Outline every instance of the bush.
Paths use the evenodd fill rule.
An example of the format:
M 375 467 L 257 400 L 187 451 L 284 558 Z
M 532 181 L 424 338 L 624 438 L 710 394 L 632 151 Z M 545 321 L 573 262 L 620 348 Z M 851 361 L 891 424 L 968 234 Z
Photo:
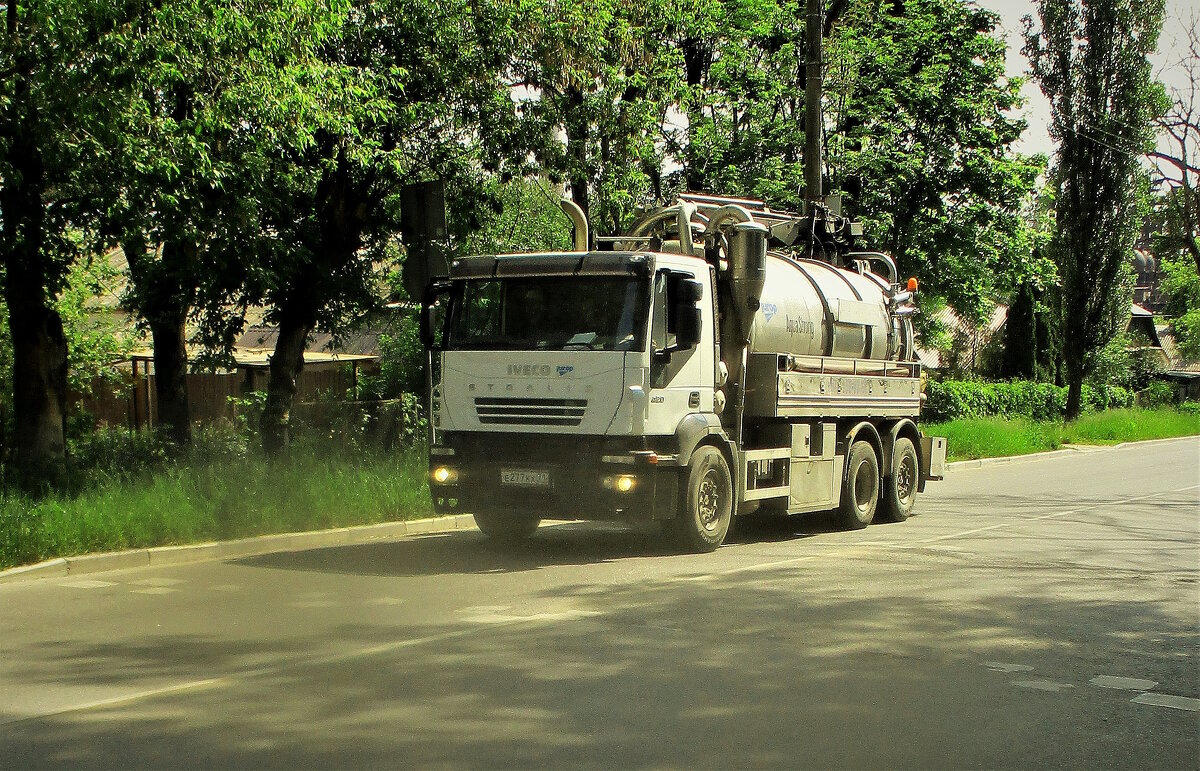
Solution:
M 1011 418 L 1026 418 L 1034 420 L 1053 420 L 1061 418 L 1065 409 L 1067 389 L 1052 384 L 1029 381 L 1015 381 L 994 383 L 949 380 L 928 382 L 927 399 L 924 407 L 925 419 L 931 421 L 992 417 Z M 1133 406 L 1133 396 L 1129 390 L 1118 386 L 1085 386 L 1082 393 L 1082 402 L 1085 410 L 1100 410 Z
M 1161 380 L 1152 382 L 1144 389 L 1137 394 L 1136 400 L 1138 407 L 1157 407 L 1173 405 L 1176 401 L 1176 390 L 1173 384 Z

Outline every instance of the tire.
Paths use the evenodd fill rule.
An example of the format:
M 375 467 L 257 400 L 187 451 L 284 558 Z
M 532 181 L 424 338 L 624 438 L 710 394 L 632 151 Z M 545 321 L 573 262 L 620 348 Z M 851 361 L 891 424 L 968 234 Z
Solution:
M 913 443 L 908 438 L 901 438 L 896 440 L 893 450 L 892 464 L 889 475 L 883 479 L 880 502 L 879 515 L 884 520 L 894 522 L 902 522 L 911 516 L 916 499 L 920 470 L 918 457 Z
M 516 543 L 529 539 L 537 529 L 540 523 L 540 518 L 531 515 L 494 511 L 478 512 L 473 515 L 476 523 L 482 533 L 491 540 L 502 543 Z
M 853 443 L 848 453 L 838 513 L 838 518 L 843 526 L 849 529 L 863 529 L 872 522 L 879 502 L 881 483 L 879 472 L 879 464 L 873 447 L 867 441 L 858 441 Z
M 681 509 L 676 517 L 669 521 L 668 528 L 677 546 L 691 552 L 711 552 L 718 548 L 727 536 L 732 519 L 733 499 L 732 479 L 728 465 L 722 453 L 713 446 L 702 446 L 694 452 L 688 465 Z

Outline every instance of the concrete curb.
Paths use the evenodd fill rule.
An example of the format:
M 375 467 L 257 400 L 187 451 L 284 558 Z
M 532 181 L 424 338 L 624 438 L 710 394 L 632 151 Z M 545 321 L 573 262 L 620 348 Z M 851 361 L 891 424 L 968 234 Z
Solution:
M 139 567 L 175 565 L 262 555 L 273 553 L 391 541 L 413 535 L 444 533 L 474 528 L 474 519 L 469 515 L 455 515 L 427 519 L 403 521 L 308 532 L 277 534 L 236 540 L 187 545 L 156 547 L 52 559 L 39 563 L 0 571 L 0 586 L 40 579 L 97 573 Z
M 956 461 L 947 464 L 948 468 L 953 469 L 977 468 L 985 466 L 1010 464 L 1061 456 L 1102 452 L 1130 447 L 1147 446 L 1198 439 L 1197 435 L 1162 439 L 1146 440 L 1120 443 L 1115 445 L 1065 445 L 1062 449 L 1022 455 Z

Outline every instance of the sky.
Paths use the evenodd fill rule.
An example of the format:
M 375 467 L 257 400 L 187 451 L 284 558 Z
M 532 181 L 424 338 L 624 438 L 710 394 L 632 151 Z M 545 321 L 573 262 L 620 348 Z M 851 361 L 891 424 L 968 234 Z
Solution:
M 1166 17 L 1159 45 L 1159 53 L 1154 59 L 1156 74 L 1167 86 L 1182 86 L 1187 76 L 1178 63 L 1187 51 L 1183 25 L 1196 13 L 1188 0 L 1167 0 Z M 1000 15 L 1000 26 L 1008 42 L 1007 66 L 1009 75 L 1027 75 L 1028 62 L 1020 52 L 1023 47 L 1021 17 L 1035 14 L 1036 4 L 1027 0 L 975 0 L 979 6 L 992 10 Z M 1030 125 L 1015 149 L 1024 153 L 1043 153 L 1049 156 L 1053 154 L 1054 146 L 1048 135 L 1049 104 L 1035 83 L 1025 83 L 1023 94 L 1027 99 L 1023 114 Z

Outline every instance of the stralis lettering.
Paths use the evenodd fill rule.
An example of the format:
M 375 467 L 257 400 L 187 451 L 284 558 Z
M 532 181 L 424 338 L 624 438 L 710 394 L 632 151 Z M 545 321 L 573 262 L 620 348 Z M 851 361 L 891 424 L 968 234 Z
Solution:
M 514 377 L 550 377 L 555 369 L 550 365 L 522 364 L 510 364 L 507 371 L 508 375 Z

